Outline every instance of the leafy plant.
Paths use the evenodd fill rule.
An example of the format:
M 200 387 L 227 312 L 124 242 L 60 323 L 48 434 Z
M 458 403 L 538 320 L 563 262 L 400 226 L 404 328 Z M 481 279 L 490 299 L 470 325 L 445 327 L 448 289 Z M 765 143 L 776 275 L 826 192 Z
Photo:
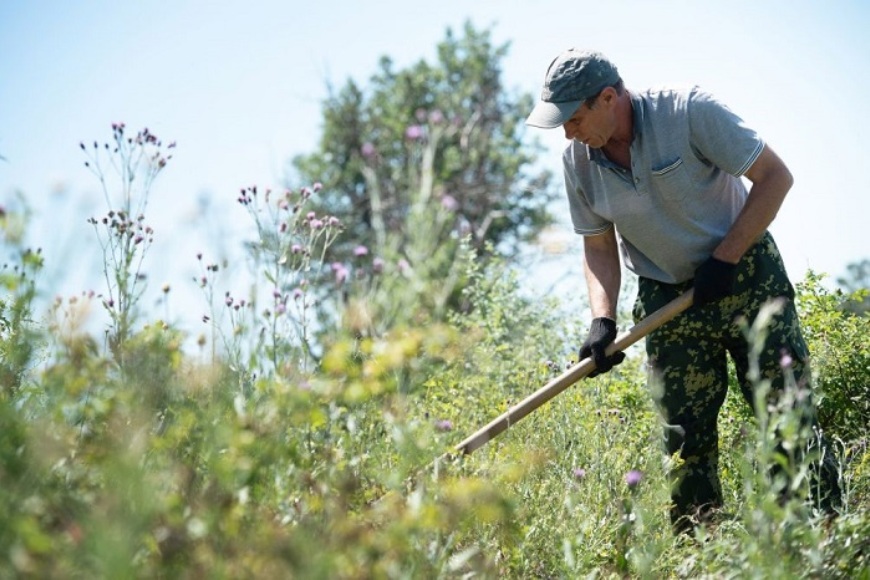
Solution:
M 3 249 L 10 251 L 9 262 L 4 262 L 0 274 L 0 366 L 0 397 L 7 398 L 16 394 L 22 387 L 26 374 L 33 364 L 41 334 L 34 320 L 34 302 L 37 296 L 37 279 L 43 265 L 42 250 L 22 247 L 28 216 L 26 205 L 19 211 L 11 211 L 0 205 L 0 233 L 3 243 Z
M 797 286 L 798 300 L 803 313 L 802 320 L 804 332 L 813 358 L 815 387 L 819 391 L 820 422 L 830 434 L 847 441 L 859 440 L 866 436 L 866 426 L 870 420 L 870 400 L 867 395 L 870 378 L 870 342 L 866 339 L 870 328 L 870 313 L 858 311 L 850 306 L 860 304 L 866 292 L 858 290 L 850 294 L 839 291 L 830 291 L 822 285 L 823 277 L 810 271 L 804 281 Z
M 757 378 L 758 414 L 729 397 L 720 419 L 725 510 L 690 534 L 674 537 L 668 517 L 669 491 L 659 421 L 646 388 L 643 352 L 636 351 L 609 373 L 578 383 L 469 457 L 455 454 L 455 444 L 574 363 L 577 321 L 558 302 L 527 297 L 511 260 L 495 258 L 495 246 L 452 234 L 456 213 L 433 199 L 399 212 L 407 230 L 386 234 L 384 245 L 364 243 L 313 203 L 325 192 L 244 190 L 238 199 L 255 227 L 246 247 L 254 265 L 251 293 L 223 289 L 226 268 L 201 257 L 199 283 L 212 309 L 206 321 L 225 346 L 204 357 L 184 350 L 184 332 L 160 320 L 139 324 L 148 237 L 141 197 L 161 167 L 158 141 L 146 131 L 130 138 L 116 125 L 108 158 L 135 160 L 118 171 L 130 194 L 102 220 L 92 220 L 103 246 L 108 292 L 55 299 L 44 329 L 33 311 L 43 256 L 20 248 L 25 219 L 6 209 L 0 215 L 12 265 L 3 271 L 0 311 L 3 384 L 0 406 L 0 577 L 181 577 L 430 578 L 629 577 L 866 577 L 870 569 L 867 506 L 870 497 L 870 455 L 867 451 L 867 318 L 845 307 L 852 296 L 826 290 L 813 273 L 799 287 L 798 304 L 811 350 L 823 426 L 835 437 L 845 504 L 838 519 L 824 518 L 806 494 L 812 484 L 813 436 L 796 404 L 806 393 L 793 384 L 784 399 L 768 401 L 763 378 Z M 109 353 L 85 323 L 91 307 L 103 303 L 111 317 Z M 750 341 L 764 336 L 763 317 L 746 325 Z M 411 200 L 427 187 L 422 179 L 406 192 Z M 344 245 L 351 255 L 330 255 Z
M 324 102 L 324 128 L 318 152 L 297 158 L 293 165 L 304 181 L 321 180 L 329 194 L 320 201 L 326 212 L 338 216 L 348 229 L 348 239 L 338 245 L 345 255 L 358 243 L 381 255 L 389 249 L 402 252 L 414 230 L 408 219 L 430 202 L 450 211 L 452 228 L 438 233 L 433 242 L 437 245 L 447 242 L 455 230 L 461 238 L 469 235 L 472 247 L 481 252 L 487 243 L 501 252 L 512 253 L 552 220 L 546 207 L 555 194 L 548 172 L 533 173 L 537 149 L 524 143 L 524 113 L 532 104 L 531 96 L 510 94 L 503 85 L 500 65 L 509 47 L 493 45 L 488 31 L 478 31 L 468 23 L 459 36 L 448 30 L 445 40 L 438 45 L 436 63 L 421 61 L 404 70 L 395 70 L 390 59 L 385 57 L 366 88 L 351 80 Z

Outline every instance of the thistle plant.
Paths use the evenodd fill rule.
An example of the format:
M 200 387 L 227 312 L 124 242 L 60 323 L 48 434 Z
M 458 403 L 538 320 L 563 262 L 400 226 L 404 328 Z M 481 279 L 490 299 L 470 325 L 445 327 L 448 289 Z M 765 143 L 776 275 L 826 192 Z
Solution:
M 216 307 L 229 315 L 230 333 L 221 333 L 231 365 L 237 370 L 247 369 L 253 374 L 286 376 L 294 369 L 307 373 L 314 358 L 312 318 L 318 300 L 312 285 L 331 272 L 339 286 L 347 277 L 349 269 L 338 261 L 327 267 L 328 250 L 343 230 L 341 222 L 335 216 L 321 215 L 308 209 L 311 198 L 320 191 L 321 185 L 316 183 L 296 190 L 273 191 L 252 186 L 241 189 L 236 201 L 244 208 L 253 223 L 255 238 L 245 246 L 253 268 L 254 279 L 250 292 L 241 296 L 229 290 L 223 293 L 221 304 L 217 304 L 215 286 L 220 267 L 207 262 L 197 282 L 203 290 L 212 309 L 212 316 L 203 316 L 204 322 L 211 324 L 215 339 L 223 317 Z
M 0 206 L 0 237 L 4 250 L 10 250 L 9 261 L 3 263 L 0 269 L 0 340 L 0 396 L 12 396 L 19 390 L 36 349 L 36 331 L 32 319 L 33 303 L 37 295 L 35 282 L 44 262 L 41 249 L 34 250 L 21 245 L 29 216 L 26 207 L 21 211 L 8 211 L 4 206 Z
M 107 285 L 106 294 L 101 295 L 103 305 L 111 319 L 111 325 L 107 332 L 111 351 L 119 362 L 123 362 L 122 344 L 129 338 L 137 313 L 137 305 L 146 287 L 146 277 L 142 268 L 144 259 L 153 242 L 154 229 L 145 222 L 145 211 L 154 181 L 173 156 L 165 152 L 175 147 L 174 142 L 166 146 L 146 128 L 131 136 L 127 134 L 124 123 L 112 124 L 112 140 L 101 145 L 95 140 L 92 147 L 79 143 L 87 158 L 85 165 L 99 181 L 107 209 L 106 214 L 99 218 L 91 217 L 88 221 L 94 228 L 103 253 L 103 274 Z

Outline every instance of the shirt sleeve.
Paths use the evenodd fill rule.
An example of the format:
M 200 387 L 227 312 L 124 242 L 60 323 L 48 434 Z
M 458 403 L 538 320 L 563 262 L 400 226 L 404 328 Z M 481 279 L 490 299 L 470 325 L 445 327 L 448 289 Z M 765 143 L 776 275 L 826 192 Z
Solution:
M 611 222 L 594 212 L 586 193 L 582 188 L 577 166 L 575 147 L 572 143 L 565 149 L 562 159 L 563 160 L 564 178 L 572 223 L 575 233 L 582 235 L 596 235 L 606 232 L 612 226 Z M 585 154 L 585 150 L 580 153 Z
M 742 118 L 735 114 L 724 104 L 708 93 L 696 87 L 691 91 L 688 108 L 690 139 L 691 145 L 701 158 L 737 177 L 742 176 L 753 164 L 763 149 L 764 143 L 755 131 L 746 125 Z

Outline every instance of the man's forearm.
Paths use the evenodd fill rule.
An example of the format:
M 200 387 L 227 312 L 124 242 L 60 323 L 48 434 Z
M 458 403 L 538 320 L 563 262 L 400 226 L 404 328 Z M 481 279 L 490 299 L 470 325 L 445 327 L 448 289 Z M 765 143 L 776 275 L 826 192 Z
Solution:
M 603 317 L 615 319 L 619 292 L 621 283 L 621 273 L 615 231 L 611 228 L 608 232 L 595 236 L 584 237 L 584 267 L 591 312 L 593 318 Z
M 726 262 L 736 264 L 748 249 L 758 240 L 774 219 L 793 183 L 792 175 L 776 154 L 767 146 L 759 158 L 747 174 L 752 184 L 746 203 L 728 233 L 713 253 L 713 257 Z

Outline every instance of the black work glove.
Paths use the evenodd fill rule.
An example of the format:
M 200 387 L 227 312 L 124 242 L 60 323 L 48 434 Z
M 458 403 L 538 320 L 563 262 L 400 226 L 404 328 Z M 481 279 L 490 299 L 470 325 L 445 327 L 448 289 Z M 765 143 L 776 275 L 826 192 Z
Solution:
M 693 305 L 702 306 L 719 300 L 734 293 L 736 278 L 737 265 L 719 260 L 711 256 L 695 270 Z
M 622 352 L 616 352 L 609 357 L 605 356 L 605 349 L 615 340 L 617 333 L 615 320 L 603 317 L 593 319 L 588 336 L 578 352 L 581 360 L 591 357 L 595 363 L 596 367 L 588 376 L 593 377 L 606 372 L 622 362 L 626 355 Z

